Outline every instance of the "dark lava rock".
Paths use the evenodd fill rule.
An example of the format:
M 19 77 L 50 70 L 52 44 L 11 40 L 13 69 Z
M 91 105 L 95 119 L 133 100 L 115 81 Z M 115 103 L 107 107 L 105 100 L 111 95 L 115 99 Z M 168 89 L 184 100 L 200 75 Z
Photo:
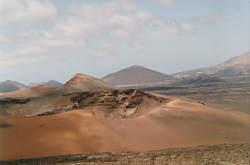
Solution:
M 4 105 L 9 104 L 25 104 L 31 101 L 31 98 L 3 98 L 5 99 L 0 99 L 0 104 Z

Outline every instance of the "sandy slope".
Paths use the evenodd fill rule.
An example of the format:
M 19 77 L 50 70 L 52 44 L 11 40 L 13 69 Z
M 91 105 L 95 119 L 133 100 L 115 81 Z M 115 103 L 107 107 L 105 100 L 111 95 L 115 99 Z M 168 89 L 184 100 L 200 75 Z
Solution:
M 237 112 L 214 109 L 189 100 L 173 99 L 174 100 L 145 114 L 135 119 L 117 119 L 97 118 L 91 113 L 84 111 L 72 111 L 55 115 L 39 117 L 0 117 L 0 159 L 10 159 L 40 157 L 68 154 L 87 153 L 107 151 L 117 152 L 118 151 L 144 151 L 161 149 L 171 147 L 180 147 L 205 144 L 228 143 L 244 143 L 248 142 L 249 136 L 249 115 Z
M 1 125 L 11 125 L 1 129 L 0 134 L 0 143 L 1 148 L 0 159 L 30 157 L 37 157 L 49 155 L 53 155 L 86 152 L 97 152 L 109 150 L 117 151 L 122 149 L 122 144 L 116 140 L 122 139 L 118 134 L 106 126 L 105 122 L 96 119 L 90 113 L 77 111 L 73 111 L 62 114 L 42 117 L 18 118 L 14 118 L 14 117 L 6 119 L 1 118 Z

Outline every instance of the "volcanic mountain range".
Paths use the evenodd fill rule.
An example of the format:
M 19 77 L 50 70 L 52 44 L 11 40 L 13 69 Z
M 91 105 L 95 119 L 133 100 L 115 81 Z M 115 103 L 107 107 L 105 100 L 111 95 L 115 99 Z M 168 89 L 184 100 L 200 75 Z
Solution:
M 96 90 L 104 88 L 107 89 L 113 88 L 114 86 L 131 88 L 141 86 L 150 86 L 178 84 L 188 84 L 197 83 L 197 79 L 202 84 L 211 83 L 212 81 L 216 83 L 217 81 L 221 83 L 224 80 L 242 77 L 246 79 L 250 77 L 250 52 L 233 58 L 221 64 L 215 66 L 177 73 L 172 75 L 168 75 L 145 67 L 137 65 L 126 68 L 121 70 L 114 73 L 109 74 L 105 76 L 100 80 L 88 75 L 82 74 L 77 74 L 64 85 L 66 87 L 73 89 L 92 90 Z M 63 87 L 62 83 L 52 80 L 45 83 L 33 83 L 29 86 L 20 83 L 15 81 L 8 80 L 0 83 L 0 93 L 10 92 L 21 89 L 44 85 L 50 87 Z
M 250 52 L 249 52 L 242 55 L 234 57 L 228 60 L 223 63 L 213 66 L 205 68 L 203 68 L 187 71 L 181 72 L 173 75 L 176 77 L 191 77 L 195 75 L 203 74 L 216 76 L 219 77 L 224 77 L 244 75 L 249 75 L 250 73 Z

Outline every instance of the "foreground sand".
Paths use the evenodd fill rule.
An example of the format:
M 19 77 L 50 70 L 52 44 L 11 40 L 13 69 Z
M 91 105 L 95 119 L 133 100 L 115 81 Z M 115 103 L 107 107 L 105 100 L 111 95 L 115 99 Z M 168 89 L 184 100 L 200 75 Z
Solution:
M 0 117 L 0 160 L 5 160 L 63 155 L 103 152 L 123 152 L 132 151 L 141 152 L 168 148 L 193 146 L 211 144 L 224 144 L 249 143 L 249 114 L 232 111 L 226 111 L 212 108 L 190 100 L 176 99 L 171 99 L 173 100 L 137 118 L 131 119 L 112 119 L 96 117 L 92 113 L 85 110 L 76 110 L 54 115 L 38 117 Z
M 17 165 L 21 164 L 30 165 L 86 165 L 148 165 L 161 165 L 165 164 L 178 165 L 202 165 L 206 164 L 217 165 L 249 165 L 249 145 L 243 144 L 228 144 L 226 145 L 215 145 L 192 147 L 186 148 L 168 149 L 157 151 L 146 152 L 138 153 L 103 153 L 87 155 L 73 155 L 33 159 L 20 160 L 4 162 L 0 162 L 1 165 Z

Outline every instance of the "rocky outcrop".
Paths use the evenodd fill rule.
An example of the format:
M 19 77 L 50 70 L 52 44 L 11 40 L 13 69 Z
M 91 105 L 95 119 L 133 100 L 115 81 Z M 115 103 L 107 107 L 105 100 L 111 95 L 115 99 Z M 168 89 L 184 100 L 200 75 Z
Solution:
M 83 110 L 92 112 L 95 116 L 113 118 L 126 118 L 137 117 L 144 114 L 158 106 L 162 103 L 166 101 L 166 99 L 153 95 L 142 92 L 134 89 L 122 90 L 115 89 L 113 90 L 107 90 L 87 92 L 82 92 L 52 95 L 48 95 L 40 97 L 34 98 L 6 98 L 0 99 L 0 113 L 6 115 L 15 116 L 13 115 L 34 116 L 44 116 L 57 114 L 73 110 Z
M 127 89 L 129 90 L 117 90 L 105 91 L 95 92 L 87 93 L 89 92 L 84 92 L 72 97 L 71 100 L 74 104 L 76 109 L 87 109 L 85 108 L 91 109 L 91 107 L 102 107 L 103 111 L 105 111 L 107 116 L 112 117 L 124 117 L 122 118 L 130 117 L 134 117 L 138 115 L 137 112 L 140 108 L 146 101 L 149 102 L 153 102 L 159 104 L 166 101 L 166 99 L 149 94 L 137 90 L 131 89 Z

